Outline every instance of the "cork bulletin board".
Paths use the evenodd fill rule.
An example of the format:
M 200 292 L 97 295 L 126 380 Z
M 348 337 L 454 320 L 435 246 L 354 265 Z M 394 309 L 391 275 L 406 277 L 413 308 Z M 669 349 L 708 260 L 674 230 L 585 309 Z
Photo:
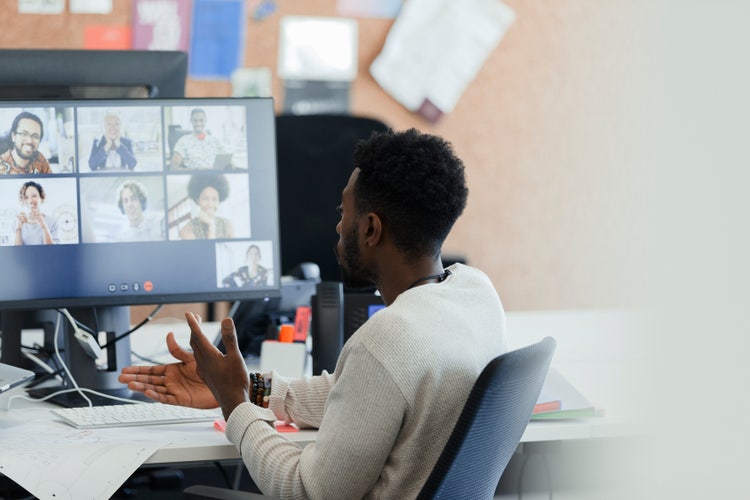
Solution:
M 350 104 L 352 114 L 374 117 L 397 129 L 413 127 L 445 137 L 465 161 L 470 192 L 468 208 L 445 243 L 445 252 L 461 255 L 490 276 L 508 310 L 549 309 L 626 305 L 634 285 L 638 254 L 627 234 L 639 223 L 620 208 L 629 195 L 625 183 L 618 173 L 627 168 L 625 155 L 618 154 L 617 122 L 601 127 L 601 116 L 616 116 L 623 104 L 609 98 L 625 69 L 628 53 L 625 32 L 632 16 L 624 2 L 592 2 L 588 0 L 522 2 L 518 0 L 505 0 L 517 18 L 466 89 L 454 110 L 433 124 L 408 111 L 379 86 L 368 69 L 381 50 L 394 21 L 389 19 L 358 18 L 358 65 L 356 79 L 351 83 Z M 92 26 L 122 26 L 131 23 L 131 0 L 115 0 L 110 14 L 71 14 L 41 15 L 19 14 L 13 0 L 4 6 L 0 43 L 1 48 L 83 48 L 85 31 Z M 335 0 L 285 1 L 276 2 L 276 11 L 260 21 L 247 19 L 243 66 L 272 68 L 272 92 L 280 111 L 283 100 L 283 83 L 276 74 L 280 19 L 284 16 L 338 16 Z M 188 79 L 186 92 L 189 97 L 219 97 L 232 95 L 229 81 Z

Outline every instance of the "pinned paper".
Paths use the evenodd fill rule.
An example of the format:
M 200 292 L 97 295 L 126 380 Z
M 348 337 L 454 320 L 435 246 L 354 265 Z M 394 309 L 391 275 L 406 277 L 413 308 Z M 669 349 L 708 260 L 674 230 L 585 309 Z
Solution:
M 190 46 L 189 75 L 194 78 L 216 79 L 229 80 L 234 70 L 241 66 L 244 55 L 246 17 L 244 0 L 193 0 L 192 22 L 192 29 Z
M 133 48 L 139 50 L 174 50 L 187 51 L 189 47 L 190 21 L 190 0 L 133 0 Z
M 65 6 L 65 0 L 18 0 L 18 12 L 21 14 L 59 14 L 64 12 Z
M 70 0 L 70 12 L 78 14 L 111 14 L 113 7 L 112 0 Z
M 337 13 L 343 16 L 377 18 L 394 18 L 398 13 L 402 4 L 402 0 L 337 0 Z
M 132 38 L 130 26 L 91 25 L 86 27 L 84 31 L 84 49 L 107 50 L 126 50 L 132 48 Z
M 389 33 L 382 51 L 370 67 L 370 72 L 377 82 L 400 103 L 410 110 L 418 113 L 430 122 L 436 122 L 442 114 L 453 110 L 461 95 L 479 70 L 490 53 L 496 47 L 515 18 L 514 11 L 499 0 L 477 0 L 470 2 L 457 2 L 449 0 L 409 0 L 404 5 Z
M 282 79 L 296 80 L 351 81 L 355 79 L 357 72 L 357 43 L 358 29 L 356 21 L 351 19 L 315 17 L 288 16 L 281 19 L 278 68 L 278 74 Z

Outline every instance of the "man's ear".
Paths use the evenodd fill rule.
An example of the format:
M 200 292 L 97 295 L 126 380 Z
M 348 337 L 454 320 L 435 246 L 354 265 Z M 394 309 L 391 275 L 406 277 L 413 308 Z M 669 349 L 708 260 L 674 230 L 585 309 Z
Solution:
M 369 212 L 364 219 L 366 223 L 366 227 L 364 232 L 365 238 L 365 244 L 369 247 L 374 247 L 378 245 L 381 240 L 383 231 L 382 221 L 376 213 Z

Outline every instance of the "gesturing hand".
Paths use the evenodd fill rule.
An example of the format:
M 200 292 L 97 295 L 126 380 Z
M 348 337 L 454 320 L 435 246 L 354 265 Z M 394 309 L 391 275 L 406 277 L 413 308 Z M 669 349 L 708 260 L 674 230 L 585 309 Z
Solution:
M 238 346 L 234 323 L 231 318 L 225 318 L 221 324 L 221 331 L 223 343 L 226 348 L 226 354 L 221 353 L 202 332 L 197 318 L 191 313 L 186 313 L 186 318 L 191 331 L 191 345 L 197 366 L 197 372 L 211 391 L 219 404 L 226 420 L 237 405 L 249 400 L 249 384 L 246 365 Z
M 150 398 L 163 403 L 199 408 L 217 408 L 218 403 L 209 389 L 197 374 L 195 358 L 192 353 L 180 347 L 175 339 L 174 335 L 171 331 L 167 336 L 167 346 L 172 356 L 181 362 L 155 366 L 132 366 L 123 368 L 118 380 L 127 384 L 129 389 L 142 393 Z

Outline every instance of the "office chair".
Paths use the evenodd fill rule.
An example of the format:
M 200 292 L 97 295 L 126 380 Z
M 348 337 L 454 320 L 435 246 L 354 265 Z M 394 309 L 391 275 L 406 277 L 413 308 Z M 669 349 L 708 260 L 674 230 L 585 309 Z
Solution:
M 336 208 L 340 202 L 342 190 L 346 184 L 354 167 L 353 160 L 354 147 L 359 140 L 368 138 L 374 132 L 386 131 L 389 127 L 377 119 L 359 116 L 326 114 L 300 115 L 283 114 L 276 117 L 276 128 L 281 257 L 282 273 L 286 273 L 295 266 L 304 262 L 313 262 L 319 265 L 321 280 L 336 281 L 341 277 L 334 253 L 334 246 L 338 238 L 335 231 L 339 218 Z
M 466 498 L 477 499 L 492 499 L 501 476 L 517 447 L 532 414 L 533 408 L 538 398 L 556 346 L 555 340 L 549 336 L 538 343 L 500 355 L 491 361 L 483 370 L 475 383 L 459 418 L 437 462 L 418 495 L 417 500 Z M 219 499 L 230 500 L 245 500 L 271 498 L 261 495 L 199 485 L 185 488 L 185 498 L 193 500 Z

